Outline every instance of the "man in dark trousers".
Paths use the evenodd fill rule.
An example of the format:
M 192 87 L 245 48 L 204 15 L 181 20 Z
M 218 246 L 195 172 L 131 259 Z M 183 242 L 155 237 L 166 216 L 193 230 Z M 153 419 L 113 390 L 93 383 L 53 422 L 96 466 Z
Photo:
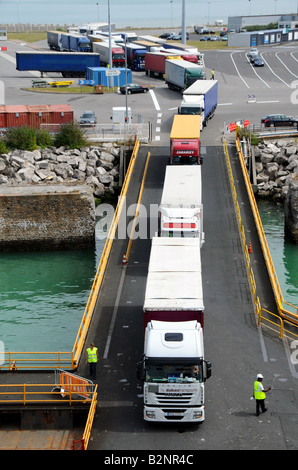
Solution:
M 89 348 L 87 349 L 87 353 L 86 362 L 89 363 L 90 373 L 90 375 L 94 381 L 96 378 L 96 365 L 98 361 L 98 349 L 93 345 L 95 344 L 91 343 Z
M 254 383 L 254 395 L 253 395 L 256 401 L 256 415 L 259 416 L 260 412 L 260 407 L 263 413 L 267 411 L 267 409 L 265 406 L 265 400 L 266 396 L 265 392 L 267 392 L 272 389 L 271 385 L 268 389 L 265 390 L 262 383 L 263 378 L 262 374 L 257 374 L 257 379 Z

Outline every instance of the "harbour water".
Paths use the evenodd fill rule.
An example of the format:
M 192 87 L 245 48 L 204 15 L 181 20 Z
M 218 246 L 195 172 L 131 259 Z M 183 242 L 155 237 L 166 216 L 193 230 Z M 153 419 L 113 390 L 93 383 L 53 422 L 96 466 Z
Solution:
M 277 275 L 282 293 L 285 301 L 293 305 L 298 306 L 298 247 L 284 235 L 284 208 L 282 204 L 278 205 L 272 202 L 265 200 L 258 200 L 258 206 L 259 212 L 266 237 L 273 262 Z
M 108 0 L 101 0 L 97 2 L 93 0 L 44 0 L 0 0 L 0 23 L 59 24 L 80 24 L 88 22 L 108 22 Z M 110 15 L 111 23 L 115 23 L 117 28 L 133 27 L 131 28 L 156 27 L 166 28 L 181 26 L 182 8 L 182 0 L 136 0 L 110 0 Z M 185 17 L 187 26 L 214 24 L 217 19 L 222 19 L 226 24 L 229 16 L 248 15 L 250 7 L 249 2 L 239 2 L 239 0 L 221 0 L 200 2 L 196 0 L 185 0 Z M 272 0 L 264 0 L 253 6 L 253 15 L 273 14 Z M 284 0 L 282 14 L 293 13 L 293 0 Z
M 86 250 L 13 253 L 0 253 L 0 340 L 4 343 L 5 351 L 43 351 L 47 352 L 64 351 L 71 351 L 79 328 L 104 244 L 102 241 L 98 241 L 94 249 Z

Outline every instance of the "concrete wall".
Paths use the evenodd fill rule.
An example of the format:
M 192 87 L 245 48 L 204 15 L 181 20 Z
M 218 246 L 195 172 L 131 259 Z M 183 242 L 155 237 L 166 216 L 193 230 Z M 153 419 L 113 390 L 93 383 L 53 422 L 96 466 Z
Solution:
M 0 251 L 8 251 L 67 249 L 77 249 L 91 247 L 95 240 L 95 210 L 94 199 L 90 188 L 84 184 L 64 184 L 38 185 L 31 184 L 24 186 L 0 186 Z

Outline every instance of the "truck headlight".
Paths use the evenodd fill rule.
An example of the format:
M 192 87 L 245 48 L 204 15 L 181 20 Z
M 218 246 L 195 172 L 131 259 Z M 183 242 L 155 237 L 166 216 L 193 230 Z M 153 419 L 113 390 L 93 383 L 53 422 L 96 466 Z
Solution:
M 146 417 L 149 419 L 154 419 L 156 418 L 155 413 L 155 411 L 152 411 L 146 410 Z
M 193 416 L 194 419 L 198 419 L 202 418 L 203 414 L 203 412 L 201 411 L 194 411 Z

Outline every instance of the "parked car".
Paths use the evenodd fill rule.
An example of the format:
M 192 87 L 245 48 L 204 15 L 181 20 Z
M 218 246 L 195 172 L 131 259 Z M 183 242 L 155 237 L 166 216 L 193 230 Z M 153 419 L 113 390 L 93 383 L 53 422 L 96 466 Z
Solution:
M 274 127 L 291 126 L 297 126 L 298 124 L 298 119 L 293 118 L 285 115 L 283 114 L 275 114 L 271 115 L 267 115 L 261 118 L 261 123 L 265 125 L 265 127 L 270 127 L 270 126 Z
M 220 37 L 216 35 L 213 36 L 209 39 L 212 41 L 220 41 Z
M 97 119 L 95 114 L 94 111 L 90 110 L 86 110 L 80 117 L 80 122 L 79 120 L 80 125 L 92 125 L 97 123 Z
M 126 85 L 120 87 L 120 92 L 123 94 L 125 94 L 127 88 L 127 94 L 136 93 L 145 93 L 149 91 L 149 88 L 146 86 L 133 83 Z
M 168 39 L 174 34 L 173 32 L 169 33 L 170 32 L 167 32 L 163 33 L 158 37 L 164 39 Z
M 210 40 L 210 36 L 204 36 L 200 38 L 200 41 L 206 41 Z
M 223 35 L 225 36 L 222 36 L 221 40 L 223 41 L 227 41 L 228 40 L 228 36 L 227 35 Z
M 254 66 L 264 66 L 264 64 L 265 64 L 263 59 L 260 57 L 258 56 L 254 58 L 253 63 Z
M 227 35 L 227 31 L 225 30 L 220 32 L 220 37 L 222 37 L 226 35 Z
M 258 57 L 259 57 L 259 52 L 257 48 L 251 48 L 249 52 L 248 51 L 247 56 L 251 63 L 253 63 L 255 58 Z
M 173 34 L 172 36 L 167 39 L 172 40 L 180 40 L 182 39 L 182 35 L 180 34 Z
M 190 32 L 186 31 L 186 39 L 189 40 L 189 33 Z M 181 32 L 180 30 L 179 35 L 181 35 L 182 38 L 182 30 Z

